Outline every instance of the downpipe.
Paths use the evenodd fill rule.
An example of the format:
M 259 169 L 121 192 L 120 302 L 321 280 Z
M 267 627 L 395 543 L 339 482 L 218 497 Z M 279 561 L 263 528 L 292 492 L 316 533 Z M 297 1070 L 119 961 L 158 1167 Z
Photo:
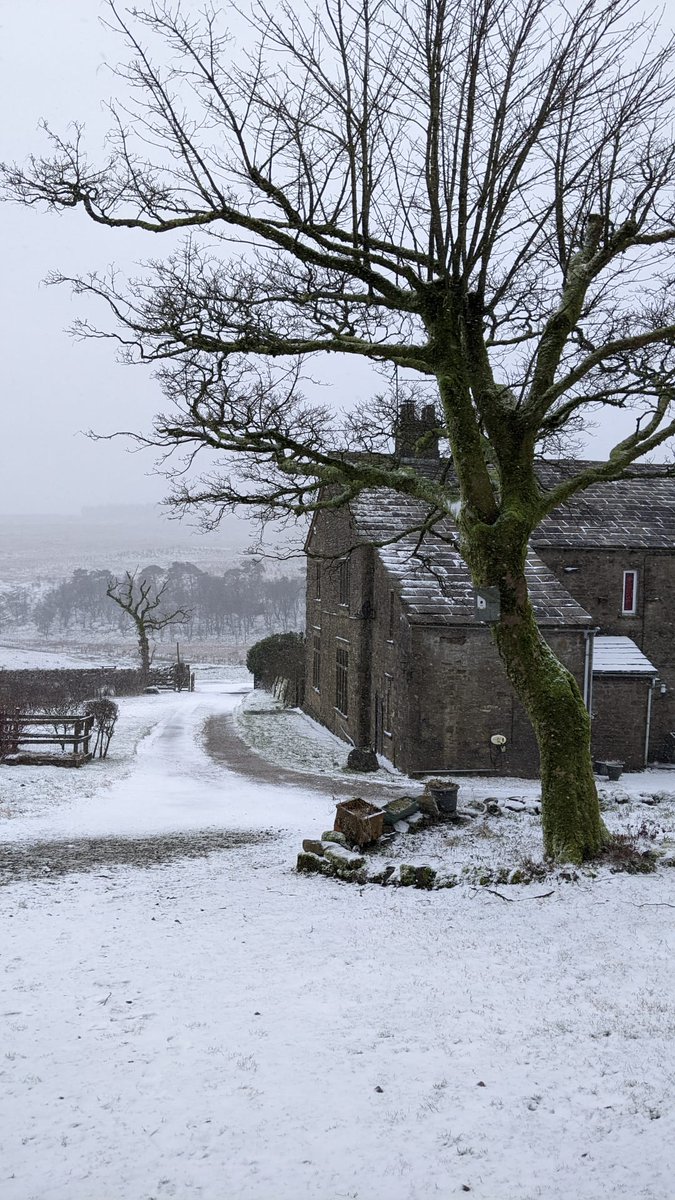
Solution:
M 599 626 L 593 629 L 584 630 L 585 645 L 584 650 L 584 666 L 583 697 L 584 703 L 592 720 L 593 675 L 593 663 L 594 641 L 595 636 L 599 631 Z
M 647 712 L 644 753 L 644 766 L 647 767 L 649 759 L 649 748 L 651 729 L 653 698 L 656 686 L 661 683 L 657 676 L 651 682 L 648 692 L 647 707 Z

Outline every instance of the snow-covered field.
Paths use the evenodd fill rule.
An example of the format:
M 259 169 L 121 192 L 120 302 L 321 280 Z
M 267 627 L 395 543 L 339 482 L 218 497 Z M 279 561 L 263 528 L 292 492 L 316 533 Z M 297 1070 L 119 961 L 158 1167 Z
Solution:
M 65 635 L 60 642 L 53 634 L 43 643 L 32 626 L 14 630 L 11 637 L 4 630 L 0 648 L 0 670 L 35 668 L 39 669 L 78 668 L 106 666 L 138 667 L 138 651 L 133 636 L 113 636 L 109 628 L 85 630 L 73 629 L 68 640 Z M 181 642 L 184 659 L 199 669 L 204 663 L 211 664 L 237 665 L 245 662 L 247 650 L 246 641 L 235 638 L 221 638 L 208 641 L 193 640 Z M 153 663 L 157 666 L 175 661 L 175 642 L 168 637 L 153 644 Z
M 352 885 L 293 873 L 298 840 L 332 824 L 331 782 L 290 787 L 253 783 L 207 758 L 198 737 L 205 719 L 231 712 L 246 681 L 232 677 L 228 683 L 210 682 L 194 695 L 143 697 L 125 703 L 109 761 L 76 770 L 0 768 L 2 836 L 8 850 L 46 840 L 236 830 L 252 840 L 200 858 L 183 858 L 144 868 L 111 865 L 11 884 L 0 891 L 2 1045 L 0 1051 L 0 1198 L 7 1200 L 415 1200 L 471 1194 L 483 1200 L 595 1200 L 606 1196 L 669 1200 L 675 1195 L 675 931 L 672 869 L 645 876 L 583 875 L 577 881 L 506 889 L 510 898 L 466 885 L 434 892 Z M 668 786 L 667 774 L 624 777 L 616 787 L 630 802 L 619 807 L 608 792 L 608 820 L 658 820 L 665 840 L 672 804 L 646 808 L 639 798 Z M 514 811 L 500 821 L 521 832 L 523 847 L 536 840 L 535 817 Z M 502 791 L 493 781 L 467 781 L 465 798 Z M 467 824 L 467 837 L 489 854 L 491 838 Z M 503 784 L 523 797 L 533 785 Z
M 56 669 L 93 667 L 115 663 L 119 665 L 127 665 L 126 661 L 122 662 L 104 651 L 84 654 L 77 653 L 73 647 L 56 649 L 3 641 L 0 645 L 0 669 L 14 670 L 21 669 L 38 669 L 51 670 Z M 132 652 L 127 651 L 128 665 L 134 665 Z

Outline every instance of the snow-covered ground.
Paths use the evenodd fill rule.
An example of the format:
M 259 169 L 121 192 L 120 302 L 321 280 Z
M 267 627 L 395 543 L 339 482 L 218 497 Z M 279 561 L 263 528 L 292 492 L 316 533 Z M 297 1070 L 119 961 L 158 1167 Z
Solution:
M 352 885 L 293 873 L 298 840 L 332 823 L 331 782 L 289 788 L 251 782 L 207 758 L 198 736 L 207 717 L 228 715 L 240 700 L 241 676 L 190 695 L 145 697 L 124 702 L 115 758 L 80 770 L 0 768 L 4 840 L 9 849 L 45 839 L 232 829 L 274 835 L 200 858 L 176 859 L 145 869 L 115 866 L 13 884 L 0 891 L 2 1047 L 0 1051 L 0 1198 L 15 1200 L 411 1200 L 471 1194 L 483 1200 L 598 1200 L 603 1196 L 672 1200 L 675 1165 L 675 932 L 672 870 L 644 876 L 582 875 L 577 882 L 508 889 L 510 903 L 492 890 L 467 886 L 434 892 Z M 665 773 L 623 778 L 617 787 L 627 806 L 607 793 L 608 820 L 629 813 L 668 825 L 670 803 L 648 808 L 639 801 L 675 781 Z M 488 793 L 536 798 L 533 784 L 464 781 L 462 800 Z M 536 839 L 535 816 L 511 811 L 500 820 L 523 832 L 524 846 Z M 476 834 L 478 819 L 456 829 L 488 847 L 492 838 Z
M 288 796 L 276 787 L 248 781 L 208 759 L 198 737 L 207 718 L 231 713 L 250 686 L 248 671 L 233 669 L 228 682 L 202 680 L 194 693 L 147 695 L 117 700 L 121 712 L 107 759 L 93 761 L 84 768 L 5 766 L 0 769 L 0 816 L 7 819 L 0 829 L 4 841 L 110 836 L 136 836 L 218 828 L 260 830 L 284 826 L 299 836 L 309 822 L 332 823 L 334 808 L 329 791 L 320 802 L 310 791 L 294 790 Z
M 50 669 L 100 667 L 138 667 L 138 651 L 133 635 L 115 637 L 110 629 L 73 630 L 68 639 L 64 634 L 60 643 L 53 633 L 43 645 L 33 626 L 13 629 L 11 639 L 4 630 L 4 637 L 0 644 L 0 669 Z M 245 662 L 247 644 L 240 639 L 222 639 L 185 641 L 181 643 L 184 660 L 199 670 L 206 664 L 218 664 L 230 666 Z M 153 644 L 153 661 L 155 665 L 164 665 L 175 661 L 175 642 L 167 638 Z
M 301 773 L 315 774 L 341 781 L 347 778 L 356 784 L 361 782 L 389 784 L 399 783 L 412 793 L 421 793 L 424 786 L 399 773 L 385 758 L 380 757 L 380 770 L 364 775 L 347 769 L 347 760 L 351 746 L 299 709 L 285 707 L 268 691 L 260 689 L 247 693 L 236 707 L 234 718 L 238 733 L 244 742 L 269 762 L 290 767 Z
M 110 665 L 114 662 L 118 665 L 127 665 L 108 653 L 104 649 L 100 652 L 77 653 L 74 647 L 56 649 L 31 645 L 24 646 L 13 642 L 1 642 L 0 647 L 0 670 L 37 669 L 51 670 L 56 669 L 94 667 Z M 132 666 L 133 651 L 128 651 L 126 656 Z

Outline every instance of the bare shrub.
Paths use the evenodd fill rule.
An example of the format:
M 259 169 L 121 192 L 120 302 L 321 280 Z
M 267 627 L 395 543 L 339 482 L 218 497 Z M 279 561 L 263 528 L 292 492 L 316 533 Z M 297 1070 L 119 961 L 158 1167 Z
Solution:
M 634 835 L 618 834 L 611 837 L 599 858 L 600 862 L 606 864 L 613 873 L 645 874 L 654 872 L 657 866 L 658 856 L 653 850 L 641 850 Z
M 101 698 L 84 703 L 83 710 L 86 715 L 94 716 L 94 728 L 96 732 L 96 736 L 93 753 L 94 757 L 105 758 L 114 732 L 119 713 L 118 705 L 109 698 Z

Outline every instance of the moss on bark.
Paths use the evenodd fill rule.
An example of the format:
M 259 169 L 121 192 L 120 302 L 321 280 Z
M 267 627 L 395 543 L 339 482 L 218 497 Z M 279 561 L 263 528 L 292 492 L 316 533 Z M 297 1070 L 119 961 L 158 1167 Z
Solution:
M 542 822 L 545 853 L 554 859 L 578 863 L 596 856 L 606 844 L 608 834 L 602 821 L 593 771 L 590 741 L 590 719 L 575 679 L 559 661 L 542 637 L 532 615 L 519 622 L 500 623 L 495 629 L 495 639 L 508 675 L 532 722 L 540 751 L 542 795 Z
M 590 718 L 575 679 L 550 648 L 539 631 L 529 597 L 524 571 L 530 525 L 528 511 L 510 512 L 492 526 L 476 523 L 462 529 L 464 551 L 475 581 L 499 586 L 502 606 L 500 621 L 492 628 L 496 644 L 510 681 L 532 723 L 540 751 L 542 798 L 542 823 L 545 854 L 557 860 L 578 863 L 597 856 L 607 842 L 607 832 L 602 821 L 592 765 Z

